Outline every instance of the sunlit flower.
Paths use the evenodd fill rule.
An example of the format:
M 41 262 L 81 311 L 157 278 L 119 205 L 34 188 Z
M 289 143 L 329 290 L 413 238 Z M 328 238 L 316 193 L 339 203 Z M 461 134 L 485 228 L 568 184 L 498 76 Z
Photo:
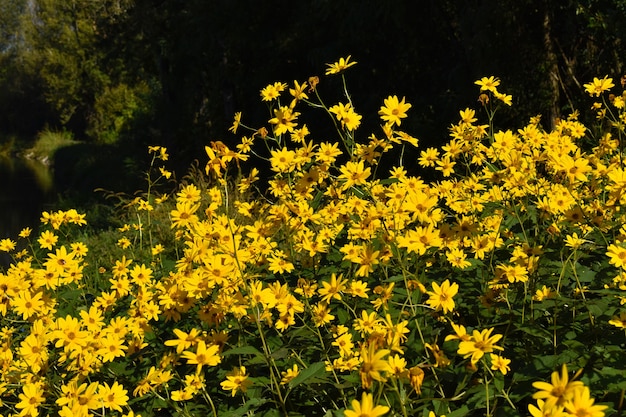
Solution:
M 48 250 L 52 250 L 52 247 L 56 244 L 58 240 L 58 236 L 54 235 L 52 232 L 46 230 L 46 231 L 42 232 L 39 238 L 38 237 L 38 242 L 41 247 Z
M 371 174 L 371 170 L 369 167 L 365 167 L 363 161 L 361 160 L 357 162 L 350 161 L 345 164 L 340 170 L 341 174 L 338 178 L 345 181 L 343 184 L 342 188 L 347 189 L 354 186 L 362 185 L 366 184 L 367 179 Z
M 282 385 L 288 384 L 289 382 L 299 375 L 299 368 L 297 364 L 294 364 L 291 368 L 286 371 L 281 372 L 281 376 L 282 376 L 280 383 Z
M 384 358 L 391 352 L 387 349 L 377 349 L 373 343 L 362 347 L 361 350 L 361 358 L 362 362 L 359 371 L 361 380 L 361 384 L 364 389 L 371 387 L 373 381 L 384 381 L 385 377 L 383 374 L 390 371 L 388 361 Z
M 570 402 L 565 403 L 565 408 L 572 416 L 597 417 L 604 417 L 605 413 L 603 412 L 609 407 L 605 405 L 594 405 L 595 400 L 590 395 L 590 391 L 587 385 L 575 388 L 573 397 Z
M 349 54 L 346 59 L 341 58 L 336 62 L 332 64 L 326 64 L 329 68 L 326 69 L 326 75 L 337 74 L 342 72 L 346 69 L 356 64 L 358 62 L 349 62 L 351 57 Z
M 22 388 L 22 393 L 19 394 L 19 402 L 14 406 L 20 410 L 20 415 L 27 416 L 35 416 L 39 415 L 39 410 L 38 408 L 45 400 L 43 387 L 39 384 L 33 383 L 27 383 Z
M 238 391 L 244 392 L 245 393 L 250 385 L 252 385 L 252 381 L 248 379 L 248 375 L 246 373 L 246 368 L 243 366 L 241 366 L 226 374 L 226 380 L 222 381 L 220 384 L 222 388 L 227 391 L 231 390 L 231 395 L 235 396 Z
M 480 86 L 480 91 L 486 91 L 497 92 L 497 91 L 496 87 L 500 85 L 500 80 L 494 77 L 495 76 L 492 76 L 488 77 L 483 77 L 479 80 L 475 81 L 475 84 Z
M 451 283 L 447 279 L 440 285 L 434 281 L 432 284 L 433 291 L 428 291 L 429 298 L 426 303 L 436 310 L 443 310 L 444 314 L 453 311 L 455 307 L 453 297 L 457 294 L 459 287 L 457 283 Z
M 490 354 L 491 362 L 491 368 L 492 370 L 496 370 L 500 372 L 504 375 L 506 375 L 509 370 L 510 372 L 510 369 L 509 365 L 511 362 L 511 360 L 498 355 L 492 354 Z
M 485 353 L 491 353 L 494 349 L 503 350 L 503 348 L 495 345 L 503 336 L 500 334 L 491 335 L 494 329 L 495 328 L 491 328 L 480 331 L 474 330 L 469 341 L 464 340 L 460 342 L 457 353 L 467 358 L 471 358 L 471 363 L 475 364 L 482 358 Z
M 273 83 L 275 84 L 270 84 L 261 90 L 262 101 L 272 101 L 276 99 L 280 96 L 280 93 L 286 89 L 288 86 L 284 83 L 278 82 Z
M 404 97 L 399 101 L 397 96 L 393 95 L 395 96 L 390 96 L 384 100 L 384 106 L 381 107 L 378 113 L 383 121 L 389 122 L 391 125 L 395 125 L 399 126 L 401 123 L 401 119 L 407 117 L 406 111 L 411 107 L 411 104 L 405 103 L 405 99 Z
M 533 382 L 533 387 L 540 391 L 533 394 L 533 398 L 545 400 L 545 408 L 550 408 L 554 406 L 563 406 L 568 402 L 572 400 L 577 389 L 583 387 L 583 383 L 580 381 L 570 381 L 568 376 L 566 364 L 563 364 L 560 375 L 558 371 L 556 371 L 551 374 L 551 383 L 541 381 Z
M 323 280 L 320 282 L 321 286 L 318 290 L 318 294 L 322 297 L 321 300 L 326 303 L 329 303 L 332 299 L 341 300 L 341 293 L 346 290 L 347 279 L 346 281 L 341 274 L 338 278 L 335 273 L 331 273 L 330 281 Z
M 341 122 L 341 126 L 349 131 L 353 131 L 359 127 L 361 122 L 362 116 L 356 113 L 350 103 L 347 104 L 339 103 L 329 108 L 329 112 L 335 114 L 337 120 Z
M 110 386 L 106 382 L 99 386 L 98 392 L 98 396 L 100 397 L 103 407 L 123 412 L 121 407 L 127 405 L 128 399 L 127 390 L 121 385 L 116 381 Z
M 609 263 L 616 266 L 616 267 L 626 269 L 626 248 L 622 246 L 619 246 L 615 244 L 610 244 L 607 249 L 606 255 L 608 255 L 610 259 L 609 258 Z
M 385 415 L 389 410 L 389 406 L 378 405 L 374 405 L 373 396 L 371 393 L 363 392 L 361 398 L 361 402 L 355 399 L 351 401 L 351 409 L 345 410 L 343 415 L 346 417 L 377 417 Z
M 593 96 L 598 97 L 604 92 L 614 87 L 613 79 L 606 76 L 601 79 L 594 77 L 593 82 L 589 83 L 583 85 L 586 91 L 589 95 L 593 97 Z
M 16 248 L 16 242 L 8 238 L 4 239 L 0 240 L 0 251 L 5 252 L 9 252 Z
M 215 366 L 221 362 L 221 357 L 219 354 L 219 346 L 212 344 L 207 347 L 204 341 L 200 340 L 196 346 L 196 352 L 186 351 L 182 352 L 182 357 L 186 359 L 188 364 L 197 364 L 197 373 L 200 373 L 203 366 Z
M 232 132 L 232 133 L 236 133 L 237 130 L 241 122 L 241 120 L 242 112 L 236 112 L 234 116 L 233 123 L 232 125 L 228 130 Z
M 295 121 L 299 115 L 299 113 L 294 111 L 288 107 L 282 105 L 279 109 L 274 109 L 274 117 L 268 121 L 270 124 L 274 125 L 274 134 L 278 136 L 283 134 L 287 132 L 293 132 L 296 125 Z
M 532 417 L 569 417 L 570 415 L 565 412 L 563 406 L 555 406 L 547 407 L 545 401 L 539 399 L 536 406 L 533 404 L 529 404 L 528 409 Z
M 619 316 L 613 316 L 612 319 L 608 321 L 608 323 L 616 327 L 626 329 L 626 311 L 622 311 Z

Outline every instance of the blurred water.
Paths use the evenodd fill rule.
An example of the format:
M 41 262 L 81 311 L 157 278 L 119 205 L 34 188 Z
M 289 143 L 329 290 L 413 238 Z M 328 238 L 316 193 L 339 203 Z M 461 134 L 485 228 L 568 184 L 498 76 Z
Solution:
M 38 225 L 40 216 L 46 202 L 52 194 L 54 186 L 52 174 L 47 166 L 37 161 L 18 158 L 0 158 L 0 239 L 9 238 L 16 240 L 19 233 L 24 227 L 30 227 L 35 231 Z M 6 259 L 0 259 L 1 264 L 6 264 Z

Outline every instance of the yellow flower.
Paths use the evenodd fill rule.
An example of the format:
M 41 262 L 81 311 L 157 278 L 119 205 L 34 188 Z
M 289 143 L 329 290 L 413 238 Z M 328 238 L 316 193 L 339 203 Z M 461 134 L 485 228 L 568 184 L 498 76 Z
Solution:
M 116 335 L 110 335 L 100 338 L 100 343 L 101 347 L 98 349 L 97 353 L 101 358 L 103 362 L 114 361 L 116 357 L 122 357 L 125 355 L 125 351 L 129 348 L 122 343 L 125 341 Z
M 393 376 L 397 378 L 404 377 L 408 376 L 408 372 L 406 368 L 407 364 L 406 360 L 398 354 L 396 354 L 392 357 L 388 357 L 388 362 L 390 370 L 389 371 Z
M 31 333 L 21 342 L 19 350 L 19 355 L 26 363 L 34 373 L 38 373 L 42 368 L 43 365 L 47 362 L 49 355 L 46 346 L 46 342 L 43 337 L 39 336 L 39 337 Z
M 200 337 L 201 331 L 196 328 L 192 328 L 188 333 L 176 328 L 172 330 L 177 337 L 177 339 L 173 339 L 167 340 L 163 343 L 167 346 L 171 346 L 176 347 L 176 352 L 180 354 L 184 351 L 200 341 Z
M 299 84 L 298 81 L 294 80 L 294 88 L 289 88 L 289 92 L 294 98 L 290 105 L 292 109 L 299 100 L 304 100 L 308 99 L 308 95 L 305 92 L 305 90 L 308 86 L 307 82 L 303 82 L 302 84 Z
M 270 159 L 271 167 L 272 171 L 279 172 L 291 172 L 295 167 L 296 152 L 292 151 L 284 147 L 279 150 L 272 150 Z
M 300 113 L 291 111 L 293 110 L 286 106 L 282 106 L 278 109 L 274 109 L 274 118 L 270 119 L 269 122 L 270 124 L 275 125 L 274 130 L 274 134 L 278 136 L 283 134 L 287 132 L 293 132 L 296 125 L 295 121 Z
M 276 82 L 273 84 L 271 84 L 262 89 L 261 91 L 262 101 L 272 101 L 278 98 L 281 92 L 285 90 L 288 86 L 284 83 Z
M 148 284 L 152 278 L 153 273 L 152 269 L 148 268 L 143 264 L 137 265 L 130 271 L 131 281 L 136 284 L 144 286 Z
M 322 142 L 319 146 L 318 150 L 315 154 L 319 162 L 330 165 L 335 162 L 337 156 L 341 156 L 342 152 L 339 148 L 339 144 L 337 143 Z
M 176 195 L 177 198 L 177 202 L 184 202 L 195 203 L 201 200 L 201 191 L 196 185 L 192 184 L 188 184 L 181 189 Z
M 432 352 L 435 359 L 435 367 L 447 367 L 452 362 L 446 357 L 445 352 L 443 352 L 437 344 L 433 344 L 425 343 L 425 347 Z
M 421 388 L 425 375 L 425 374 L 421 367 L 417 366 L 409 368 L 409 381 L 414 390 L 419 394 L 421 393 Z
M 462 269 L 464 269 L 472 265 L 468 260 L 467 262 L 466 256 L 463 250 L 459 248 L 453 248 L 446 252 L 446 257 L 449 263 L 453 266 Z
M 606 254 L 609 256 L 609 263 L 619 268 L 620 267 L 626 270 L 626 248 L 613 244 L 608 246 Z
M 494 94 L 495 97 L 507 105 L 510 106 L 512 105 L 512 96 L 495 91 Z
M 352 131 L 359 127 L 362 116 L 356 113 L 353 109 L 350 103 L 344 105 L 343 103 L 339 103 L 333 106 L 328 109 L 328 111 L 336 115 L 337 120 L 341 122 L 342 127 Z
M 42 312 L 44 306 L 44 302 L 42 299 L 43 293 L 39 291 L 34 294 L 31 293 L 31 291 L 23 291 L 18 294 L 12 301 L 13 308 L 16 313 L 22 315 L 23 319 L 27 319 L 30 317 Z
M 492 76 L 488 77 L 483 77 L 479 80 L 475 81 L 475 84 L 480 86 L 480 91 L 490 91 L 494 93 L 498 91 L 497 90 L 496 87 L 500 85 L 500 80 L 494 77 L 495 76 Z
M 193 203 L 187 200 L 177 201 L 176 205 L 176 209 L 171 210 L 170 214 L 171 218 L 171 227 L 174 228 L 178 227 L 181 228 L 192 226 L 196 224 L 199 220 L 198 216 L 194 213 L 200 208 L 200 203 Z
M 60 247 L 54 254 L 50 253 L 48 255 L 48 259 L 45 260 L 44 265 L 48 271 L 55 271 L 59 273 L 66 271 L 74 264 L 76 264 L 72 253 L 70 251 L 69 255 L 65 246 Z
M 299 373 L 299 369 L 297 364 L 294 364 L 291 369 L 289 369 L 286 371 L 281 372 L 282 379 L 281 380 L 280 385 L 284 385 L 288 383 L 296 377 L 297 377 Z
M 428 293 L 430 297 L 427 302 L 433 309 L 438 310 L 442 309 L 444 314 L 453 311 L 455 307 L 453 297 L 457 294 L 459 287 L 457 283 L 450 284 L 450 281 L 446 279 L 441 286 L 435 282 L 432 283 L 433 291 L 429 291 Z
M 582 382 L 578 381 L 569 381 L 566 364 L 563 364 L 560 376 L 558 371 L 553 372 L 551 375 L 551 383 L 540 381 L 532 383 L 533 387 L 539 390 L 539 391 L 532 395 L 534 399 L 541 399 L 546 401 L 545 408 L 548 409 L 557 406 L 563 406 L 568 402 L 572 400 L 575 394 L 575 390 L 584 386 Z
M 391 352 L 387 349 L 379 349 L 377 350 L 374 344 L 363 345 L 361 349 L 361 358 L 362 362 L 359 370 L 362 386 L 365 390 L 371 387 L 373 380 L 380 381 L 385 381 L 385 377 L 380 373 L 391 372 L 388 361 L 383 358 Z
M 338 278 L 336 274 L 332 273 L 330 278 L 330 282 L 325 281 L 321 281 L 322 288 L 318 288 L 318 294 L 322 297 L 321 300 L 326 303 L 329 303 L 332 299 L 341 300 L 341 293 L 346 290 L 347 280 L 342 277 L 344 276 L 340 274 Z
M 188 364 L 197 364 L 197 373 L 199 373 L 204 365 L 211 366 L 215 366 L 221 362 L 221 358 L 219 354 L 219 346 L 215 345 L 210 345 L 207 347 L 205 342 L 201 340 L 197 343 L 196 352 L 184 351 L 182 355 L 187 361 Z
M 279 257 L 275 256 L 271 256 L 268 260 L 269 264 L 268 268 L 271 273 L 278 274 L 289 273 L 293 271 L 295 267 L 294 267 L 293 263 L 289 262 L 289 261 Z
M 345 181 L 342 186 L 343 189 L 347 189 L 354 186 L 363 185 L 367 184 L 367 179 L 371 174 L 371 169 L 364 166 L 364 162 L 361 160 L 357 162 L 350 161 L 340 168 L 341 174 L 338 178 Z
M 491 335 L 494 329 L 495 328 L 491 328 L 480 331 L 474 330 L 469 341 L 464 340 L 460 342 L 457 353 L 467 358 L 471 357 L 471 363 L 475 364 L 483 357 L 485 353 L 491 353 L 494 349 L 503 350 L 503 348 L 495 345 L 503 336 L 500 334 Z
M 565 241 L 566 246 L 576 250 L 577 249 L 585 243 L 588 242 L 580 237 L 579 237 L 577 233 L 572 233 L 574 234 L 568 235 L 566 236 Z
M 390 125 L 395 125 L 399 126 L 401 123 L 401 119 L 407 117 L 406 111 L 411 108 L 411 104 L 405 102 L 404 96 L 400 102 L 395 94 L 394 96 L 390 96 L 384 100 L 384 106 L 381 107 L 378 113 L 381 117 L 382 120 L 390 123 Z
M 385 414 L 389 411 L 389 407 L 387 406 L 378 405 L 374 406 L 373 395 L 369 393 L 363 392 L 360 403 L 357 399 L 352 400 L 351 405 L 351 409 L 345 410 L 344 415 L 346 417 L 377 417 L 381 416 Z
M 547 298 L 551 298 L 554 294 L 550 288 L 549 288 L 545 285 L 543 285 L 541 289 L 537 289 L 535 295 L 533 296 L 533 300 L 540 301 L 542 301 Z
M 21 410 L 19 415 L 26 416 L 38 416 L 38 408 L 44 401 L 44 391 L 40 384 L 32 383 L 27 383 L 22 388 L 22 392 L 19 396 L 20 402 L 16 404 L 16 408 Z
M 592 83 L 588 83 L 583 85 L 587 93 L 591 96 L 596 96 L 596 97 L 600 96 L 603 92 L 608 90 L 614 86 L 612 78 L 608 78 L 606 75 L 603 79 L 596 78 L 595 76 Z
M 8 238 L 4 239 L 0 240 L 0 251 L 7 252 L 9 252 L 16 248 L 16 242 Z
M 626 330 L 626 312 L 621 312 L 619 316 L 613 316 L 613 317 L 608 323 L 619 328 L 625 328 Z
M 428 148 L 425 150 L 420 152 L 420 156 L 418 162 L 421 167 L 434 167 L 436 162 L 439 158 L 439 151 L 435 148 Z
M 529 404 L 528 408 L 530 413 L 532 417 L 570 417 L 570 415 L 563 410 L 565 409 L 561 406 L 554 406 L 547 408 L 544 400 L 537 400 L 537 406 Z
M 236 133 L 241 121 L 242 112 L 236 112 L 234 116 L 233 124 L 232 125 L 228 130 L 232 132 L 232 133 Z
M 164 251 L 164 248 L 162 244 L 158 244 L 151 248 L 151 252 L 153 256 L 157 256 L 158 255 Z
M 74 242 L 76 243 L 71 243 L 70 246 L 72 250 L 72 255 L 76 257 L 80 258 L 84 257 L 87 254 L 88 250 L 88 246 L 81 242 Z
M 80 352 L 86 345 L 90 343 L 90 333 L 81 329 L 81 324 L 79 320 L 69 315 L 64 318 L 57 318 L 56 329 L 52 334 L 53 338 L 57 340 L 55 344 L 56 348 L 63 347 L 67 351 L 73 351 Z
M 52 247 L 56 244 L 58 240 L 58 236 L 54 235 L 52 232 L 48 231 L 43 231 L 45 232 L 42 232 L 38 240 L 39 245 L 43 248 L 48 250 L 52 250 Z
M 120 238 L 117 243 L 122 249 L 125 249 L 131 246 L 131 242 L 128 238 L 124 237 L 122 238 Z
M 356 64 L 358 62 L 349 62 L 349 61 L 351 57 L 350 55 L 346 58 L 341 58 L 336 62 L 332 64 L 326 64 L 329 68 L 326 69 L 326 71 L 325 75 L 337 74 L 340 73 L 346 69 Z
M 503 375 L 507 375 L 506 374 L 510 369 L 509 365 L 511 361 L 512 360 L 494 354 L 490 354 L 491 362 L 491 369 L 500 371 Z
M 110 386 L 106 382 L 98 388 L 98 394 L 101 400 L 103 407 L 123 412 L 121 407 L 127 405 L 128 399 L 127 390 L 121 385 L 116 381 Z
M 220 384 L 222 388 L 227 391 L 230 390 L 233 398 L 237 392 L 237 391 L 246 392 L 247 388 L 252 385 L 252 381 L 248 379 L 248 375 L 246 375 L 246 369 L 243 365 L 238 368 L 236 368 L 232 371 L 226 374 L 226 380 L 221 382 Z
M 590 391 L 588 387 L 584 386 L 580 386 L 575 389 L 572 401 L 565 404 L 565 409 L 573 416 L 596 417 L 604 417 L 605 415 L 604 410 L 609 407 L 605 405 L 594 405 L 595 400 L 590 397 Z

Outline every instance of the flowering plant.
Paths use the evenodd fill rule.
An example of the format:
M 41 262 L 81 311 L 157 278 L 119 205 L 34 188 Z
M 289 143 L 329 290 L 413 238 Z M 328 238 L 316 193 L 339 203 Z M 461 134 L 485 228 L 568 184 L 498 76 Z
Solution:
M 95 236 L 80 231 L 86 217 L 74 210 L 44 213 L 39 238 L 34 242 L 26 229 L 17 240 L 1 240 L 0 249 L 13 255 L 15 261 L 0 277 L 1 348 L 0 353 L 0 398 L 9 415 L 199 415 L 379 415 L 465 416 L 478 412 L 485 415 L 596 416 L 622 411 L 625 384 L 623 352 L 626 323 L 626 232 L 623 205 L 626 201 L 622 138 L 625 119 L 623 95 L 604 97 L 613 84 L 607 77 L 584 86 L 596 98 L 599 134 L 595 136 L 572 114 L 547 132 L 537 116 L 517 131 L 494 129 L 494 113 L 513 104 L 513 97 L 498 90 L 501 81 L 491 76 L 478 80 L 480 111 L 464 109 L 445 146 L 421 150 L 417 163 L 425 170 L 433 169 L 440 179 L 427 183 L 401 163 L 391 165 L 388 176 L 381 172 L 392 148 L 418 147 L 418 139 L 399 129 L 411 108 L 405 97 L 390 96 L 382 101 L 379 113 L 382 129 L 366 138 L 358 133 L 362 118 L 348 92 L 345 71 L 357 64 L 348 57 L 328 66 L 326 75 L 341 78 L 346 100 L 327 106 L 320 95 L 324 83 L 317 76 L 290 86 L 279 81 L 260 90 L 270 114 L 261 127 L 246 126 L 242 113 L 237 113 L 230 131 L 242 137 L 234 148 L 216 140 L 206 147 L 207 163 L 203 173 L 194 168 L 172 193 L 163 192 L 173 177 L 164 164 L 170 158 L 165 147 L 149 147 L 152 158 L 147 191 L 122 206 L 126 221 L 119 229 Z M 298 119 L 306 109 L 329 115 L 337 136 L 321 141 Z M 266 193 L 258 192 L 259 169 L 244 170 L 249 161 L 266 161 L 271 172 Z M 566 367 L 581 370 L 571 376 Z

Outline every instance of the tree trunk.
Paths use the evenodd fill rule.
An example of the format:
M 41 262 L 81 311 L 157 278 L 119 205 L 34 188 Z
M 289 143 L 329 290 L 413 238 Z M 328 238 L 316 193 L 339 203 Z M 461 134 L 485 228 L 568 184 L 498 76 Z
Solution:
M 550 10 L 548 6 L 544 10 L 543 30 L 544 38 L 544 45 L 548 75 L 550 93 L 549 112 L 549 117 L 551 125 L 551 129 L 555 127 L 557 121 L 560 117 L 560 110 L 559 106 L 560 96 L 560 89 L 558 59 L 554 47 L 551 31 L 551 25 Z

